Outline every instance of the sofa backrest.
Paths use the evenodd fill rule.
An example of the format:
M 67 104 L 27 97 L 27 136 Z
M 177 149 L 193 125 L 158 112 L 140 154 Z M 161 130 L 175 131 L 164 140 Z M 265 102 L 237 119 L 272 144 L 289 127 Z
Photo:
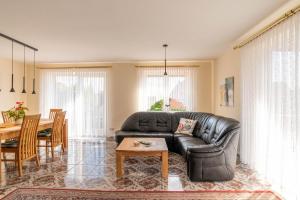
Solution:
M 172 132 L 171 125 L 171 113 L 163 112 L 136 112 L 127 118 L 123 125 L 121 129 L 124 131 L 131 131 L 150 132 Z
M 166 112 L 136 112 L 127 118 L 127 120 L 123 124 L 121 130 L 126 131 L 152 132 L 170 132 L 175 133 L 179 124 L 180 118 L 185 118 L 190 119 L 197 120 L 197 123 L 192 134 L 195 137 L 199 137 L 208 144 L 217 143 L 227 136 L 226 134 L 235 129 L 239 128 L 240 125 L 238 121 L 232 119 L 214 115 L 209 113 L 193 112 L 176 112 L 172 113 Z
M 201 128 L 199 132 L 199 135 L 196 136 L 199 137 L 204 141 L 209 144 L 211 143 L 213 137 L 214 137 L 216 125 L 219 118 L 213 115 L 211 116 L 210 116 L 201 124 Z
M 236 120 L 230 118 L 226 118 L 224 117 L 218 116 L 218 120 L 215 127 L 215 132 L 212 138 L 211 139 L 210 143 L 218 143 L 222 141 L 226 138 L 227 134 L 227 133 L 232 132 L 235 130 L 240 128 L 240 123 Z

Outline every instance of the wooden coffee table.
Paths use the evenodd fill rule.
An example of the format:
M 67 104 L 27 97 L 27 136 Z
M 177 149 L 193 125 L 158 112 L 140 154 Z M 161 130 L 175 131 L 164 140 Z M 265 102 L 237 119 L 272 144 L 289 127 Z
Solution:
M 133 157 L 140 156 L 145 157 L 152 156 L 156 156 L 160 157 L 162 162 L 161 173 L 163 178 L 167 178 L 168 176 L 168 149 L 164 138 L 124 138 L 122 142 L 119 145 L 116 150 L 116 169 L 117 177 L 121 177 L 124 173 L 123 170 L 124 158 L 127 157 Z M 152 143 L 151 146 L 146 146 L 142 144 L 140 144 L 137 146 L 134 145 L 134 142 L 139 140 L 148 141 Z

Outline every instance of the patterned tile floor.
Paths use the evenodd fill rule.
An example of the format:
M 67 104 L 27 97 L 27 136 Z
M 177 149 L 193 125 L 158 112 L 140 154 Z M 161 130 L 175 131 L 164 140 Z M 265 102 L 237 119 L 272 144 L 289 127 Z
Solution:
M 24 177 L 18 177 L 14 163 L 2 163 L 0 197 L 19 187 L 39 187 L 62 188 L 76 188 L 87 189 L 110 190 L 206 190 L 261 190 L 270 188 L 270 185 L 259 179 L 253 171 L 242 165 L 237 166 L 235 178 L 231 181 L 223 182 L 190 182 L 186 173 L 186 164 L 180 155 L 174 153 L 170 153 L 169 162 L 169 174 L 168 179 L 162 179 L 160 172 L 160 162 L 158 158 L 130 158 L 125 161 L 125 176 L 117 180 L 115 170 L 115 150 L 116 144 L 112 139 L 105 141 L 70 141 L 68 151 L 62 154 L 58 148 L 53 161 L 44 151 L 40 151 L 41 169 L 36 169 L 34 162 L 29 161 L 25 162 L 24 169 Z

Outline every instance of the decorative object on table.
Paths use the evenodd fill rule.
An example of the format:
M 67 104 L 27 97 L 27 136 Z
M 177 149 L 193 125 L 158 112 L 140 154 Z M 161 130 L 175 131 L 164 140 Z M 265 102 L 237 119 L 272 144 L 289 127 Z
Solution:
M 152 142 L 141 140 L 139 140 L 139 143 L 144 145 L 147 146 L 151 146 Z
M 225 83 L 221 84 L 220 89 L 220 106 L 234 106 L 234 77 L 227 77 L 229 78 L 225 78 Z
M 23 120 L 23 119 L 25 116 L 25 112 L 28 111 L 28 108 L 24 106 L 23 107 L 24 102 L 18 101 L 17 103 L 16 101 L 16 106 L 13 108 L 7 111 L 9 115 L 9 117 L 14 119 L 15 120 L 15 124 L 19 124 L 18 125 L 22 124 Z
M 134 146 L 139 146 L 140 144 L 140 142 L 139 141 L 135 141 L 134 144 Z
M 190 135 L 192 135 L 192 133 L 194 129 L 197 122 L 196 120 L 181 118 L 180 117 L 180 121 L 177 129 L 175 133 L 180 133 Z

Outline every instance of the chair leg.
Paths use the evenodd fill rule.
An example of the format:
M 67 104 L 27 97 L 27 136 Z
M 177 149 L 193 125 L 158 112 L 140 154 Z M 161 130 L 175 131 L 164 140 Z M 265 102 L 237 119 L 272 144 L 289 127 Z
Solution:
M 46 148 L 46 155 L 48 155 L 48 141 L 46 139 L 46 146 L 45 144 Z
M 19 176 L 23 176 L 23 172 L 22 167 L 23 164 L 22 160 L 18 160 L 18 168 Z
M 37 148 L 40 153 L 40 141 L 39 138 L 37 142 L 39 142 L 37 144 Z
M 15 157 L 15 167 L 18 168 L 18 154 L 16 152 Z
M 40 156 L 36 155 L 35 159 L 37 167 L 40 168 L 40 164 L 39 157 Z
M 54 158 L 54 148 L 55 147 L 51 146 L 51 151 L 52 161 Z
M 62 142 L 61 146 L 62 152 L 65 152 L 64 145 Z
M 3 152 L 3 160 L 6 160 L 6 153 Z

